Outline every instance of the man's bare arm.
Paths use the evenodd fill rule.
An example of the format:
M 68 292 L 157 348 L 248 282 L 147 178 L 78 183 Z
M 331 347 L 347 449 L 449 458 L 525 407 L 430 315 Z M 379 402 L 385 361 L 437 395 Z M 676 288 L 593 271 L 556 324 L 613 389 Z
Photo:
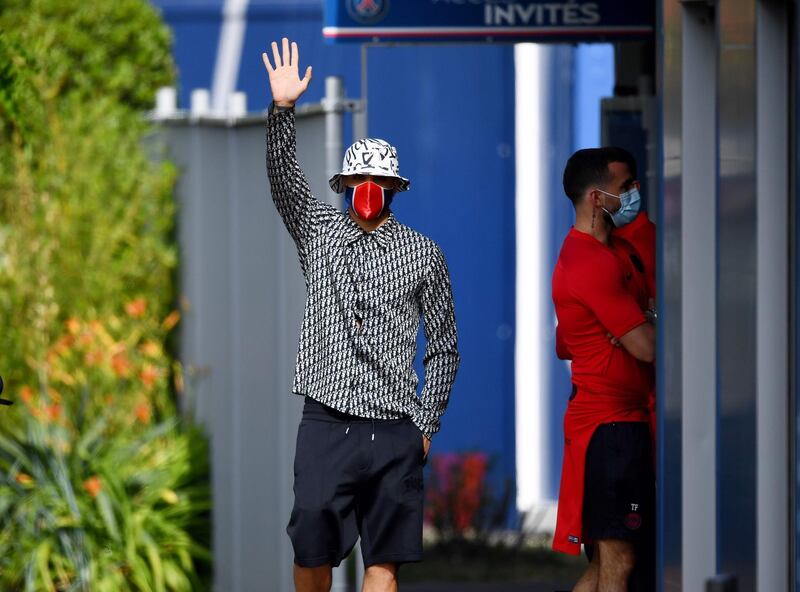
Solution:
M 655 338 L 656 336 L 655 327 L 649 323 L 643 323 L 619 338 L 618 341 L 629 353 L 639 360 L 644 362 L 651 363 L 655 360 Z

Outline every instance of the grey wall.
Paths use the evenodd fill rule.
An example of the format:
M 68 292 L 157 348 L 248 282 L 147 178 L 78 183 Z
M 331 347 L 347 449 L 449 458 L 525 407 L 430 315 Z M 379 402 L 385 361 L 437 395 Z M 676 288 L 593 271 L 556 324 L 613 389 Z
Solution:
M 270 199 L 265 164 L 265 121 L 261 118 L 222 120 L 176 118 L 162 121 L 160 134 L 169 157 L 181 170 L 177 193 L 179 206 L 180 284 L 184 310 L 181 334 L 181 356 L 187 378 L 187 407 L 206 428 L 211 438 L 214 506 L 213 511 L 215 586 L 220 592 L 291 591 L 292 550 L 285 529 L 292 503 L 292 462 L 302 400 L 290 392 L 305 291 L 296 251 Z M 324 115 L 313 109 L 298 116 L 298 156 L 317 196 L 330 194 L 325 181 L 324 138 Z

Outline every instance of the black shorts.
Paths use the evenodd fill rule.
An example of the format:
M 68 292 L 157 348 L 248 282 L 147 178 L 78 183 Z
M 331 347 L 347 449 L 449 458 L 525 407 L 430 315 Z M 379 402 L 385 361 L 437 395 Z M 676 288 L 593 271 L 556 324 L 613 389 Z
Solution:
M 648 424 L 641 422 L 616 422 L 600 425 L 595 431 L 586 453 L 583 513 L 584 531 L 588 538 L 596 541 L 611 539 L 630 541 L 636 543 L 646 541 L 654 531 L 655 511 L 655 481 L 651 452 L 651 439 Z
M 365 566 L 381 563 L 404 563 L 422 561 L 423 489 L 424 450 L 422 433 L 409 419 L 373 421 L 342 414 L 307 398 L 298 432 L 294 468 L 294 487 L 295 501 L 287 531 L 293 544 L 296 564 L 301 567 L 338 566 L 350 553 L 359 535 Z

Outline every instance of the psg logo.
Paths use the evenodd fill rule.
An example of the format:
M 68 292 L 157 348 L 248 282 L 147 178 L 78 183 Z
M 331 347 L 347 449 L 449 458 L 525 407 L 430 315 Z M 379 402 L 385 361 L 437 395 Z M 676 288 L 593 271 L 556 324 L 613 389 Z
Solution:
M 347 0 L 346 3 L 349 15 L 356 21 L 362 24 L 374 24 L 382 20 L 388 12 L 389 8 L 389 0 Z

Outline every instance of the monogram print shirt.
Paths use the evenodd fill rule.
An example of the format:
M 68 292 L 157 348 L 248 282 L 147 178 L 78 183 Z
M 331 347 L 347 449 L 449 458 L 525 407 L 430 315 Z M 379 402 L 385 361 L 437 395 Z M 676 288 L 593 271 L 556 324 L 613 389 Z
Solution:
M 292 391 L 340 411 L 368 419 L 398 419 L 409 416 L 422 433 L 430 438 L 439 429 L 459 363 L 455 317 L 449 274 L 443 253 L 432 240 L 399 223 L 393 214 L 373 232 L 364 232 L 347 214 L 314 198 L 296 157 L 295 111 L 271 108 L 267 128 L 267 168 L 273 201 L 297 247 L 307 293 Z M 420 317 L 423 321 L 427 345 L 424 357 L 425 379 L 421 395 L 417 395 L 418 378 L 413 368 Z

